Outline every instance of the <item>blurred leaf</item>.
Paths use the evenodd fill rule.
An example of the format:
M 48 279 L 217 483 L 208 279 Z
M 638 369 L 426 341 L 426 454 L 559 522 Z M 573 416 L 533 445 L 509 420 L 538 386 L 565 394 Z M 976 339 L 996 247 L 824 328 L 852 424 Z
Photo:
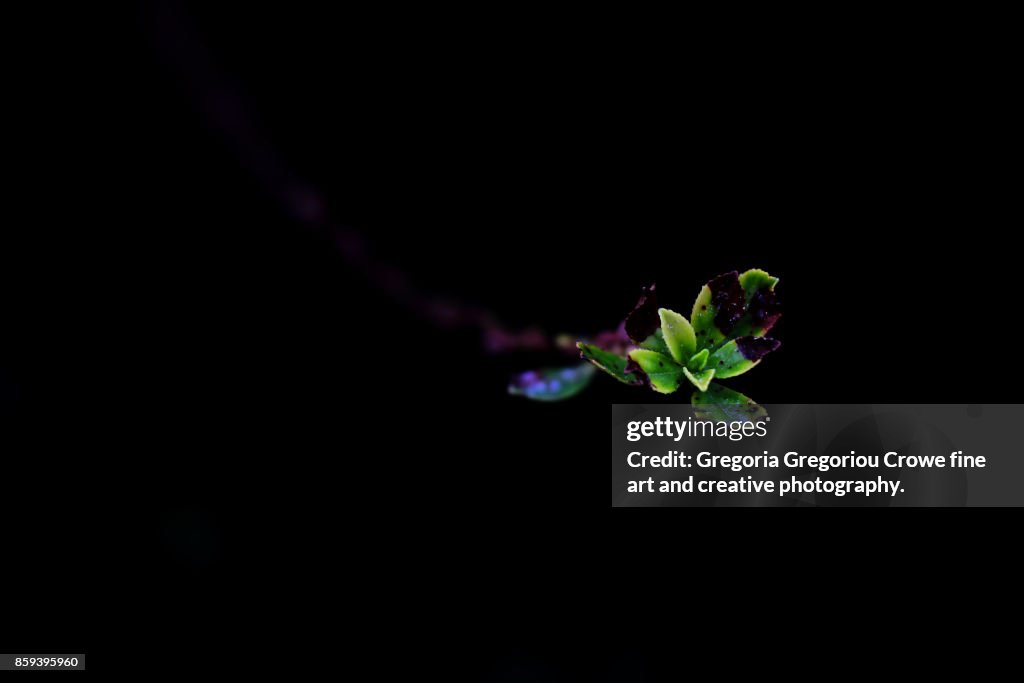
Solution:
M 514 377 L 508 388 L 509 394 L 524 396 L 530 399 L 542 401 L 557 401 L 569 398 L 577 394 L 588 386 L 593 377 L 596 373 L 593 366 L 587 363 L 581 363 L 571 367 L 547 369 L 526 372 Z
M 697 418 L 718 421 L 736 421 L 747 422 L 763 420 L 767 415 L 767 411 L 751 399 L 740 393 L 713 382 L 705 392 L 693 392 L 691 402 Z

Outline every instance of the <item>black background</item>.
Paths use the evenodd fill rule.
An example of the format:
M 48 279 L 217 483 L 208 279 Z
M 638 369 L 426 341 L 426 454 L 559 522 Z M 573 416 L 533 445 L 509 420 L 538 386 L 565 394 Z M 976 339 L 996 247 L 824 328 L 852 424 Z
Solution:
M 327 233 L 296 221 L 275 196 L 289 177 L 317 190 L 331 220 L 359 231 L 375 258 L 400 268 L 419 288 L 491 310 L 509 324 L 584 334 L 616 326 L 644 285 L 657 282 L 663 305 L 687 312 L 701 284 L 723 271 L 760 267 L 782 278 L 781 349 L 733 385 L 762 402 L 1009 402 L 1015 400 L 1018 303 L 1005 171 L 1007 99 L 996 75 L 949 54 L 896 50 L 884 59 L 863 46 L 829 51 L 827 35 L 797 49 L 780 44 L 752 53 L 694 44 L 692 32 L 523 10 L 499 16 L 340 12 L 305 2 L 270 8 L 188 5 L 180 15 L 142 4 L 126 50 L 113 58 L 117 110 L 101 117 L 117 131 L 118 185 L 91 197 L 124 208 L 127 231 L 89 243 L 90 266 L 45 244 L 39 252 L 56 277 L 18 301 L 28 320 L 42 320 L 41 301 L 63 303 L 58 329 L 16 347 L 5 361 L 5 421 L 20 452 L 11 479 L 56 481 L 41 493 L 8 482 L 6 502 L 26 540 L 65 530 L 79 558 L 6 556 L 28 595 L 71 576 L 86 605 L 59 622 L 101 661 L 123 643 L 174 643 L 188 662 L 224 645 L 310 642 L 330 650 L 353 628 L 408 657 L 363 656 L 384 669 L 413 664 L 481 678 L 518 665 L 557 676 L 671 672 L 713 633 L 834 617 L 816 607 L 826 596 L 860 601 L 894 596 L 909 614 L 927 614 L 935 594 L 891 580 L 999 542 L 965 533 L 969 524 L 993 529 L 999 521 L 911 511 L 896 520 L 840 510 L 828 518 L 779 518 L 733 510 L 643 515 L 606 510 L 608 404 L 652 399 L 602 376 L 578 399 L 541 405 L 506 395 L 509 374 L 560 358 L 486 355 L 475 332 L 441 330 L 397 303 L 341 256 Z M 195 92 L 221 82 L 255 128 L 224 131 Z M 801 616 L 745 606 L 744 598 L 803 597 Z M 61 339 L 81 340 L 60 364 Z M 125 619 L 98 618 L 127 603 Z M 195 61 L 195 44 L 210 50 L 209 61 Z M 109 214 L 86 211 L 91 226 Z

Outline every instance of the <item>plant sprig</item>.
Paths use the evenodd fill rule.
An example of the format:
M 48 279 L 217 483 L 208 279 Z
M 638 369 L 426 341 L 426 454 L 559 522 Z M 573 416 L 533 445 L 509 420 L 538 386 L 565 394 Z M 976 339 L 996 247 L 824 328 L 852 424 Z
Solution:
M 710 383 L 744 374 L 760 363 L 764 356 L 778 348 L 781 342 L 765 336 L 782 314 L 775 290 L 779 279 L 758 268 L 739 274 L 735 271 L 720 275 L 703 286 L 692 308 L 690 319 L 670 309 L 658 307 L 654 285 L 645 289 L 636 306 L 625 320 L 625 331 L 634 345 L 622 355 L 583 341 L 576 343 L 582 357 L 626 385 L 647 385 L 658 393 L 670 394 L 689 384 L 697 390 L 693 398 L 694 405 L 715 403 L 756 404 L 740 394 Z

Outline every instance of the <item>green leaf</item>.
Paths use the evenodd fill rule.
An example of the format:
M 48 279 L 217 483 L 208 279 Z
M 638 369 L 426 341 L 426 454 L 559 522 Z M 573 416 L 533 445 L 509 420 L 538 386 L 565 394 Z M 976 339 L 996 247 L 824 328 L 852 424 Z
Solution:
M 717 276 L 703 287 L 695 302 L 691 317 L 691 322 L 696 333 L 698 349 L 708 348 L 713 351 L 730 339 L 748 336 L 762 336 L 769 331 L 781 315 L 781 305 L 774 290 L 779 279 L 759 269 L 751 269 L 739 276 L 735 271 Z
M 703 391 L 707 390 L 708 384 L 715 375 L 716 371 L 712 368 L 695 373 L 692 373 L 688 368 L 683 368 L 683 372 L 689 380 L 698 390 Z
M 667 345 L 661 329 L 659 328 L 641 343 L 637 345 L 641 348 L 658 352 L 666 355 L 670 355 L 670 351 Z
M 695 332 L 699 349 L 712 349 L 720 343 L 725 340 L 725 336 L 714 326 L 714 318 L 715 310 L 712 304 L 712 295 L 709 287 L 704 285 L 695 300 L 690 319 Z
M 581 352 L 581 357 L 617 379 L 621 382 L 632 385 L 638 385 L 643 384 L 643 377 L 626 372 L 627 359 L 593 345 L 578 341 L 577 346 Z
M 763 420 L 767 417 L 767 411 L 751 399 L 740 393 L 713 382 L 705 392 L 693 392 L 691 399 L 691 403 L 694 409 L 696 418 L 704 420 L 752 422 Z
M 696 334 L 698 349 L 706 348 L 713 350 L 732 337 L 732 332 L 736 324 L 744 315 L 746 304 L 745 294 L 740 284 L 737 273 L 733 271 L 718 276 L 707 283 L 701 290 L 695 302 L 691 315 L 691 322 Z
M 696 350 L 696 338 L 694 330 L 687 319 L 681 315 L 668 309 L 660 308 L 658 312 L 661 322 L 661 331 L 669 352 L 673 359 L 682 364 L 687 362 Z
M 627 369 L 628 359 L 591 344 L 578 341 L 577 346 L 580 350 L 581 357 L 600 369 L 611 375 L 621 382 L 632 385 L 639 385 L 644 383 L 644 379 L 640 375 L 630 373 Z
M 703 370 L 707 362 L 709 355 L 709 349 L 703 349 L 691 357 L 687 364 L 688 369 L 695 372 Z
M 544 401 L 557 401 L 569 398 L 577 394 L 588 386 L 596 372 L 594 366 L 588 363 L 582 363 L 572 367 L 547 369 L 522 373 L 514 377 L 508 388 L 508 392 L 513 395 L 519 395 L 533 400 Z
M 647 376 L 649 380 L 651 388 L 658 392 L 667 394 L 675 392 L 678 388 L 683 369 L 668 356 L 653 351 L 642 349 L 634 349 L 629 354 L 629 358 L 636 362 Z
M 770 275 L 765 271 L 758 269 L 750 269 L 739 276 L 739 281 L 741 286 L 745 292 L 747 302 L 749 302 L 754 294 L 759 291 L 766 289 L 772 290 L 780 279 Z
M 717 378 L 723 379 L 743 374 L 758 364 L 763 356 L 776 349 L 781 344 L 777 341 L 766 337 L 754 337 L 748 336 L 732 340 L 723 345 L 708 358 L 708 367 L 715 369 Z
M 709 364 L 716 370 L 719 380 L 742 374 L 752 368 L 755 364 L 742 356 L 735 340 L 732 340 L 722 346 L 709 357 Z
M 781 305 L 775 292 L 774 288 L 779 279 L 770 275 L 763 270 L 751 269 L 739 276 L 739 281 L 745 293 L 746 305 L 744 316 L 739 320 L 730 336 L 736 338 L 744 336 L 763 336 L 770 330 L 781 316 Z

